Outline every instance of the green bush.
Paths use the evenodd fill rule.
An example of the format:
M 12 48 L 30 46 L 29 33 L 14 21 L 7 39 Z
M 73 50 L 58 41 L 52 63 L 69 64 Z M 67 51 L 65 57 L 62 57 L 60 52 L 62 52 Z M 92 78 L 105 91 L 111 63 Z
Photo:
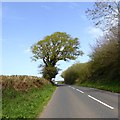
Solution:
M 120 90 L 116 90 L 115 87 L 117 88 L 119 83 L 120 83 L 120 47 L 118 41 L 119 37 L 118 39 L 117 29 L 112 29 L 109 33 L 98 39 L 96 43 L 92 48 L 92 52 L 90 55 L 90 61 L 85 63 L 77 63 L 73 65 L 63 72 L 61 76 L 62 76 L 67 84 L 78 84 L 91 85 L 92 82 L 97 88 L 103 88 L 99 86 L 103 85 L 104 87 L 104 89 L 108 90 L 110 87 L 111 91 L 114 89 L 118 92 Z M 114 86 L 112 88 L 112 84 L 113 82 Z M 105 87 L 109 87 L 108 89 Z M 99 83 L 101 84 L 98 84 Z
M 81 82 L 80 83 L 88 79 L 89 75 L 90 77 L 89 70 L 89 64 L 91 63 L 77 63 L 75 64 L 70 67 L 65 71 L 62 73 L 62 77 L 63 77 L 66 84 L 73 84 L 77 82 Z

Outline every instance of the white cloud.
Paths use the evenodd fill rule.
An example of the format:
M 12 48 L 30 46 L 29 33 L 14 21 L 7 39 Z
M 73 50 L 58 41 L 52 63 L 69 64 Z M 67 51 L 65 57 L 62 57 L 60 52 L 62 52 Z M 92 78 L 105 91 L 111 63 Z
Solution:
M 93 27 L 89 27 L 87 28 L 88 34 L 90 34 L 95 38 L 100 37 L 98 36 L 103 36 L 104 35 L 103 31 L 99 28 Z

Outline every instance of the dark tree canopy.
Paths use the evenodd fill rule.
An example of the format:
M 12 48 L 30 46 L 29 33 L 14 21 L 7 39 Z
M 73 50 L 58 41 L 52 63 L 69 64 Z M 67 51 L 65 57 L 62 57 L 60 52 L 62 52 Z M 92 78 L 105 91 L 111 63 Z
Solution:
M 68 61 L 69 60 L 74 60 L 78 57 L 77 56 L 84 54 L 83 53 L 80 49 L 80 44 L 78 38 L 73 38 L 68 34 L 64 32 L 55 32 L 54 34 L 47 36 L 42 40 L 38 41 L 37 43 L 32 46 L 33 59 L 35 60 L 42 59 L 43 63 L 44 61 L 43 70 L 43 75 L 46 79 L 46 75 L 47 77 L 48 75 L 47 79 L 51 79 L 50 80 L 58 73 L 58 70 L 56 66 L 56 63 L 60 60 Z M 52 76 L 51 74 L 52 72 Z

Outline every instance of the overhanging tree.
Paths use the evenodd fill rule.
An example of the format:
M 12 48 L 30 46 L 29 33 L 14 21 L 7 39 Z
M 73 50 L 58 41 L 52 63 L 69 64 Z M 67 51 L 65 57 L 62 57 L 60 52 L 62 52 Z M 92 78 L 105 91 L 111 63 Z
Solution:
M 115 1 L 113 2 L 95 2 L 94 5 L 93 9 L 88 9 L 86 12 L 88 16 L 92 21 L 93 19 L 93 21 L 95 25 L 96 26 L 102 29 L 103 30 L 110 30 L 112 28 L 113 30 L 113 26 L 117 26 L 119 24 L 118 20 L 119 22 L 120 14 L 120 2 Z
M 82 55 L 83 53 L 80 49 L 80 44 L 78 38 L 73 38 L 68 34 L 64 32 L 56 32 L 51 35 L 47 36 L 42 40 L 39 41 L 31 47 L 32 49 L 33 56 L 33 60 L 35 60 L 42 59 L 42 60 L 44 64 L 41 64 L 40 67 L 44 67 L 42 69 L 43 77 L 51 81 L 51 80 L 53 77 L 54 79 L 58 72 L 58 67 L 57 69 L 56 63 L 61 60 L 67 61 L 70 60 L 75 60 L 77 57 L 78 56 Z
M 118 67 L 119 65 L 120 66 L 120 6 L 120 1 L 115 1 L 113 2 L 96 2 L 94 3 L 94 7 L 92 9 L 88 9 L 86 12 L 88 16 L 92 21 L 93 19 L 93 21 L 95 25 L 96 26 L 100 28 L 104 31 L 107 31 L 107 36 L 106 36 L 108 40 L 110 39 L 114 40 L 115 43 L 117 43 L 116 48 L 117 52 L 116 53 L 117 57 L 117 61 Z M 120 76 L 120 72 L 119 72 L 119 73 Z M 119 70 L 120 71 L 120 67 Z

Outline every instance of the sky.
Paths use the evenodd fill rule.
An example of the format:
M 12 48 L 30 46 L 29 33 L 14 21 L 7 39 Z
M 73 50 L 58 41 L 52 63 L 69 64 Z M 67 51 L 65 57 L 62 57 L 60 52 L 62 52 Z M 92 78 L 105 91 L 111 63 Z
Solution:
M 91 51 L 90 45 L 93 45 L 95 42 L 97 37 L 103 34 L 101 30 L 99 28 L 95 28 L 92 21 L 89 20 L 86 16 L 85 12 L 88 8 L 92 8 L 94 3 L 90 2 L 77 2 L 79 3 L 71 2 L 18 2 L 10 2 L 12 3 L 3 2 L 2 5 L 2 15 L 0 13 L 0 18 L 2 17 L 2 70 L 1 74 L 4 75 L 26 75 L 41 76 L 43 75 L 39 74 L 40 70 L 38 67 L 41 61 L 39 60 L 35 62 L 30 58 L 34 55 L 32 55 L 30 47 L 40 40 L 42 40 L 45 36 L 53 34 L 55 32 L 65 32 L 73 37 L 75 37 L 79 38 L 81 48 L 80 49 L 84 52 L 84 56 L 79 56 L 75 61 L 71 60 L 68 62 L 60 61 L 56 64 L 61 70 L 57 76 L 56 76 L 55 80 L 63 80 L 60 76 L 62 72 L 72 65 L 78 62 L 84 63 L 90 60 L 89 55 Z

